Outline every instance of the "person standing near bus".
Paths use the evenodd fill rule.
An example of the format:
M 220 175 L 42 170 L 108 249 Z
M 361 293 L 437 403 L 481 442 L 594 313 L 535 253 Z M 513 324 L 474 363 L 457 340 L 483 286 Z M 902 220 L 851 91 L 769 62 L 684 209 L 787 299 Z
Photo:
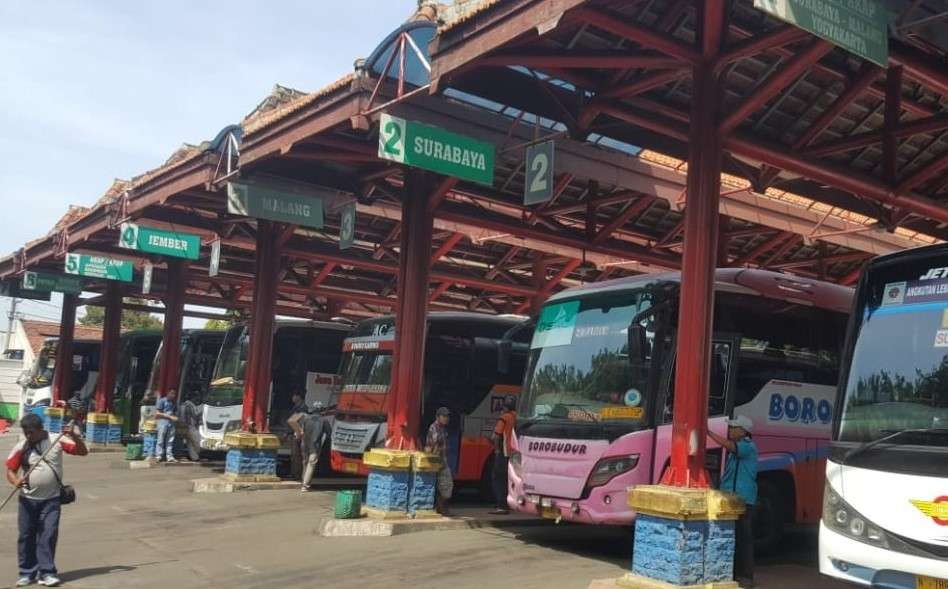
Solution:
M 293 390 L 291 398 L 292 405 L 289 411 L 289 416 L 286 422 L 289 430 L 285 437 L 290 449 L 290 477 L 295 480 L 302 479 L 304 464 L 303 460 L 305 452 L 302 448 L 302 442 L 303 430 L 301 422 L 309 413 L 305 400 L 305 396 L 299 388 Z M 307 486 L 304 480 L 304 487 Z
M 330 435 L 331 428 L 327 418 L 321 411 L 316 413 L 305 415 L 299 419 L 301 430 L 301 438 L 299 442 L 301 446 L 303 471 L 301 492 L 311 491 L 312 480 L 316 473 L 319 459 L 325 438 Z
M 727 450 L 728 454 L 724 472 L 719 489 L 737 494 L 744 501 L 746 508 L 736 527 L 735 560 L 734 574 L 741 587 L 747 589 L 755 587 L 754 574 L 753 512 L 757 501 L 757 490 L 758 450 L 752 439 L 753 421 L 749 418 L 742 415 L 728 421 L 728 430 L 726 438 L 709 431 L 708 434 L 711 439 Z
M 430 426 L 428 430 L 425 445 L 425 452 L 439 454 L 442 466 L 438 473 L 437 482 L 436 509 L 443 517 L 448 515 L 447 503 L 453 495 L 453 476 L 448 463 L 447 449 L 448 433 L 447 427 L 450 421 L 450 410 L 446 407 L 440 407 L 436 412 L 436 419 Z
M 497 507 L 490 514 L 499 515 L 507 515 L 510 511 L 507 501 L 508 471 L 509 458 L 512 450 L 511 445 L 517 415 L 516 411 L 517 397 L 508 394 L 503 401 L 503 412 L 496 423 L 492 439 L 494 447 L 494 457 L 492 477 L 493 489 Z
M 177 462 L 173 455 L 173 446 L 175 438 L 175 425 L 178 420 L 176 400 L 176 390 L 170 389 L 163 398 L 157 400 L 155 416 L 157 427 L 157 436 L 155 448 L 155 458 L 157 462 L 165 461 L 169 463 Z

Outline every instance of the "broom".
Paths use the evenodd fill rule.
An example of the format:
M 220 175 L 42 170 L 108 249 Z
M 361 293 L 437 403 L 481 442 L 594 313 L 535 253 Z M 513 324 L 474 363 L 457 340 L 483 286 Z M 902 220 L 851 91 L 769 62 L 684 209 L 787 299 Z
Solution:
M 45 457 L 60 440 L 66 434 L 67 428 L 66 430 L 67 425 L 71 430 L 72 422 L 63 426 L 63 430 L 49 446 L 38 461 L 30 467 L 22 479 L 27 480 L 29 476 L 38 465 L 44 462 Z M 0 511 L 4 510 L 3 509 L 12 498 L 20 489 L 20 487 L 15 487 L 10 493 L 0 506 Z

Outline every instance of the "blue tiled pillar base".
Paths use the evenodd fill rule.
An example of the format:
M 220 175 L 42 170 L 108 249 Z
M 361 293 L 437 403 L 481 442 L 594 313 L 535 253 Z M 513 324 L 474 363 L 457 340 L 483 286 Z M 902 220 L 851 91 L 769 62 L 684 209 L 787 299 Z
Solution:
M 435 471 L 415 471 L 411 474 L 408 504 L 408 509 L 409 513 L 414 514 L 421 512 L 434 512 L 438 473 Z
M 232 477 L 243 478 L 250 478 L 262 480 L 276 479 L 277 455 L 277 449 L 237 448 L 231 448 L 227 453 L 225 467 L 225 474 Z
M 733 576 L 735 522 L 726 520 L 708 521 L 686 521 L 639 514 L 636 520 L 632 572 L 636 575 L 683 586 L 732 581 Z
M 107 444 L 113 445 L 117 445 L 121 444 L 122 432 L 122 424 L 109 424 L 107 427 Z
M 44 419 L 44 428 L 47 432 L 59 434 L 58 433 L 62 432 L 63 423 L 63 419 L 58 417 L 54 417 L 46 416 Z
M 86 423 L 86 437 L 91 443 L 98 444 L 107 444 L 109 439 L 110 427 L 108 424 L 104 424 Z
M 143 456 L 147 458 L 154 457 L 157 438 L 156 432 L 145 432 L 143 435 Z
M 367 483 L 367 488 L 365 505 L 369 508 L 385 512 L 408 513 L 408 499 L 411 473 L 406 470 L 385 470 L 377 468 L 370 468 Z

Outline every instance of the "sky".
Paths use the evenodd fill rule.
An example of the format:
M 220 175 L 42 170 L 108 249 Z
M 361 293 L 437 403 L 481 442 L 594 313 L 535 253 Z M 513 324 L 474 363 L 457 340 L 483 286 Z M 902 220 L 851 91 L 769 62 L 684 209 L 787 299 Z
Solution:
M 306 91 L 315 91 L 351 71 L 355 58 L 368 56 L 378 43 L 409 16 L 417 5 L 416 0 L 287 0 L 271 2 L 245 0 L 134 2 L 123 0 L 55 1 L 39 0 L 3 0 L 0 9 L 0 256 L 7 256 L 28 241 L 46 234 L 71 204 L 91 205 L 106 191 L 115 178 L 129 179 L 163 163 L 183 143 L 196 143 L 213 138 L 221 128 L 238 121 L 268 95 L 276 83 Z M 31 317 L 58 320 L 57 299 L 50 303 L 23 303 L 21 311 Z M 10 300 L 0 296 L 0 330 L 5 329 Z

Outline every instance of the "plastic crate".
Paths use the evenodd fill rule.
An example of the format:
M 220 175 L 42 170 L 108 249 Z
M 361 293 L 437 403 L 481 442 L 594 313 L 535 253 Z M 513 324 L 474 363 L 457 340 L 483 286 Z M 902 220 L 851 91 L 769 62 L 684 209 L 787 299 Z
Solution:
M 336 492 L 335 507 L 335 519 L 350 519 L 359 518 L 361 515 L 362 495 L 360 490 L 342 490 Z

